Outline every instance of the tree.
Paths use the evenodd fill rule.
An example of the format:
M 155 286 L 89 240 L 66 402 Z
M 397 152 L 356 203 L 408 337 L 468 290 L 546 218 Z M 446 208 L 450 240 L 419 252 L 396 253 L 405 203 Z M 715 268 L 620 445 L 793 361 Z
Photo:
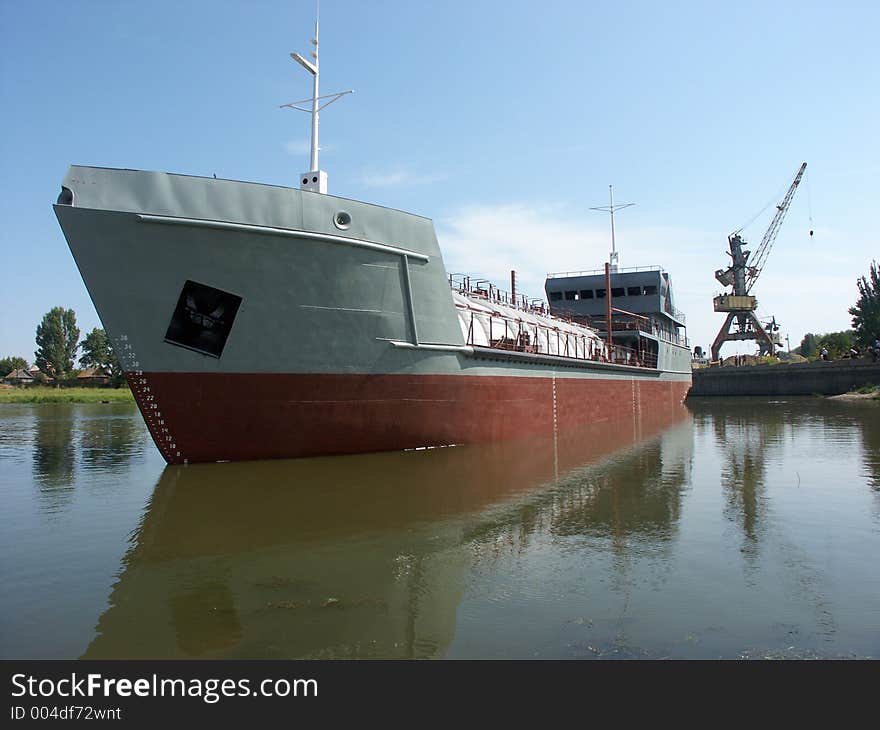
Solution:
M 806 358 L 811 358 L 815 356 L 817 352 L 817 336 L 811 333 L 806 333 L 803 338 L 797 351 L 802 356 Z
M 28 365 L 27 361 L 23 358 L 16 356 L 9 356 L 4 358 L 0 359 L 0 377 L 4 377 L 14 370 L 22 369 L 26 369 Z
M 855 343 L 855 333 L 851 330 L 837 332 L 827 333 L 820 336 L 818 343 L 819 350 L 823 347 L 827 348 L 829 355 L 832 359 L 846 358 L 850 356 L 850 350 Z
M 109 374 L 115 383 L 120 383 L 122 375 L 122 368 L 106 334 L 103 329 L 95 328 L 88 333 L 81 344 L 82 354 L 79 361 L 83 366 L 101 368 Z
M 857 285 L 860 295 L 855 305 L 848 310 L 852 317 L 852 322 L 858 342 L 863 346 L 871 345 L 875 339 L 880 338 L 880 271 L 876 260 L 871 263 L 868 277 L 862 276 L 857 281 Z
M 39 369 L 51 375 L 57 379 L 61 379 L 73 370 L 80 332 L 76 325 L 76 318 L 74 310 L 55 307 L 45 314 L 41 323 L 36 330 L 36 339 L 37 349 L 35 353 L 35 363 Z

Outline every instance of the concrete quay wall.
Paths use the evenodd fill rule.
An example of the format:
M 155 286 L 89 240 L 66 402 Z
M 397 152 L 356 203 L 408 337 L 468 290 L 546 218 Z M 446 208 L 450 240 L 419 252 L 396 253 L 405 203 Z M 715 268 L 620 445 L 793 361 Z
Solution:
M 875 363 L 865 359 L 853 360 L 823 361 L 769 365 L 713 367 L 694 369 L 693 374 L 693 384 L 687 396 L 740 396 L 783 395 L 837 395 L 865 385 L 880 385 L 880 361 Z

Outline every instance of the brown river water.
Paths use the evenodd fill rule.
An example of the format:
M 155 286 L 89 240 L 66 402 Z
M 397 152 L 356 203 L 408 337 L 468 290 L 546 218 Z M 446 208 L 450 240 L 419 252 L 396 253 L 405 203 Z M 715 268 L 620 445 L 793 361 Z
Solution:
M 880 403 L 792 399 L 699 399 L 665 413 L 593 426 L 585 431 L 505 443 L 333 458 L 165 467 L 134 405 L 50 405 L 0 404 L 0 586 L 0 658 L 878 658 L 880 649 Z

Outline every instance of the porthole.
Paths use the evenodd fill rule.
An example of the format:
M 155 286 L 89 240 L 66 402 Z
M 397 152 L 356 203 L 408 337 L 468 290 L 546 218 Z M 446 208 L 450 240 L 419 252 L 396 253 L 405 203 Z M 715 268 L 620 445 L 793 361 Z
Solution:
M 352 220 L 351 215 L 344 211 L 340 211 L 335 214 L 333 221 L 336 227 L 341 230 L 346 230 L 350 227 Z

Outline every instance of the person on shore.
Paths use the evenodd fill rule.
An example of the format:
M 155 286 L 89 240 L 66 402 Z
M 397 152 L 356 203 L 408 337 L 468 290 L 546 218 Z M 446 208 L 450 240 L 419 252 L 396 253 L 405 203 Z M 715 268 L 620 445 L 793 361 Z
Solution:
M 828 352 L 826 347 L 822 347 L 820 355 L 821 355 L 821 359 L 824 361 L 828 361 L 829 359 Z

